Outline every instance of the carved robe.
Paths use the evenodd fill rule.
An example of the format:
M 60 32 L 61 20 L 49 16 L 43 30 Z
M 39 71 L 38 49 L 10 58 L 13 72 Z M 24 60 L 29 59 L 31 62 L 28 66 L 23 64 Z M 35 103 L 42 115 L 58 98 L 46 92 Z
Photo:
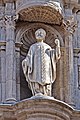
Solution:
M 23 70 L 26 77 L 26 79 L 28 83 L 31 82 L 36 82 L 40 84 L 40 85 L 44 85 L 49 84 L 54 82 L 56 78 L 56 61 L 57 63 L 56 51 L 53 49 L 47 44 L 43 42 L 40 42 L 33 44 L 30 48 L 28 53 L 24 61 L 23 62 Z

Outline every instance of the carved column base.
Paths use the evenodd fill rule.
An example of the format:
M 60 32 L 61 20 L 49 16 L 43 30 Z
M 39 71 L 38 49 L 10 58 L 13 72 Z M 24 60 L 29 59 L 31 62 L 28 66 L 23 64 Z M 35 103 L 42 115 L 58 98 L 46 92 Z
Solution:
M 6 102 L 9 103 L 15 103 L 16 101 L 16 99 L 14 98 L 10 98 L 6 99 Z

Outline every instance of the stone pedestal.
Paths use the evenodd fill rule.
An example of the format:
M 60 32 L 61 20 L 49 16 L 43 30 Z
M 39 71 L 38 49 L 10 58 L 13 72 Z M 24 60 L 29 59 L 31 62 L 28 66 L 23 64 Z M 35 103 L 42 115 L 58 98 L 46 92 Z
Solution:
M 7 104 L 3 105 L 4 104 L 0 105 L 0 120 L 4 120 L 2 119 L 7 120 L 77 120 L 74 118 L 78 118 L 76 119 L 79 120 L 80 118 L 80 114 L 79 114 L 80 112 L 73 109 L 72 107 L 65 103 L 55 99 L 51 97 L 41 96 L 36 96 L 32 97 L 28 99 L 26 99 L 18 103 L 10 105 Z

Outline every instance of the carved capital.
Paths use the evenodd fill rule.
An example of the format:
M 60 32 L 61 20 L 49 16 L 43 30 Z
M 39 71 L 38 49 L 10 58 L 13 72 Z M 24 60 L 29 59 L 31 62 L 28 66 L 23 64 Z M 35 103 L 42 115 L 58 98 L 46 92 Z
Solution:
M 15 22 L 13 18 L 13 16 L 10 16 L 6 15 L 5 18 L 5 23 L 7 27 L 15 27 Z
M 64 23 L 65 29 L 66 29 L 68 34 L 73 34 L 75 31 L 77 27 L 77 21 L 75 21 L 73 16 L 71 16 L 67 19 L 65 19 Z
M 18 15 L 11 16 L 9 15 L 5 15 L 5 22 L 8 27 L 15 27 L 15 23 L 18 18 Z

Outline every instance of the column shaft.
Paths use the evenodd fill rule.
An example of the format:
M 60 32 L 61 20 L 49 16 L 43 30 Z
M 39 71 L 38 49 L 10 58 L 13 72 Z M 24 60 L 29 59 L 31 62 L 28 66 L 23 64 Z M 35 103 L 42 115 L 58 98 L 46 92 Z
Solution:
M 15 25 L 14 16 L 11 16 L 14 14 L 12 14 L 14 10 L 14 4 L 12 3 L 6 3 L 6 101 L 8 102 L 12 102 L 16 101 L 16 65 L 15 50 Z
M 74 106 L 74 71 L 73 67 L 74 69 L 73 64 L 73 36 L 72 38 L 73 30 L 73 24 L 74 26 L 73 19 L 74 19 L 72 15 L 72 8 L 69 8 L 65 9 L 65 15 L 67 16 L 65 16 L 69 22 L 67 27 L 67 31 L 68 33 L 66 37 L 65 38 L 66 53 L 67 57 L 67 77 L 66 81 L 67 85 L 67 89 L 66 89 L 67 91 L 66 94 L 67 92 L 66 96 L 66 100 L 65 101 L 69 104 L 73 106 Z
M 6 64 L 6 60 L 5 56 L 6 58 L 5 46 L 1 46 L 1 52 L 0 50 L 1 54 L 1 95 L 2 93 L 1 97 L 2 95 L 1 102 L 5 102 L 6 98 L 6 75 L 5 77 L 6 73 L 6 69 L 5 68 Z
M 6 56 L 5 49 L 6 44 L 5 41 L 5 35 L 6 37 L 5 32 L 5 25 L 4 12 L 5 8 L 4 10 L 4 6 L 2 3 L 0 6 L 0 11 L 1 9 L 0 14 L 0 102 L 5 102 L 6 96 L 6 92 L 5 94 L 6 90 L 6 59 L 5 54 Z

